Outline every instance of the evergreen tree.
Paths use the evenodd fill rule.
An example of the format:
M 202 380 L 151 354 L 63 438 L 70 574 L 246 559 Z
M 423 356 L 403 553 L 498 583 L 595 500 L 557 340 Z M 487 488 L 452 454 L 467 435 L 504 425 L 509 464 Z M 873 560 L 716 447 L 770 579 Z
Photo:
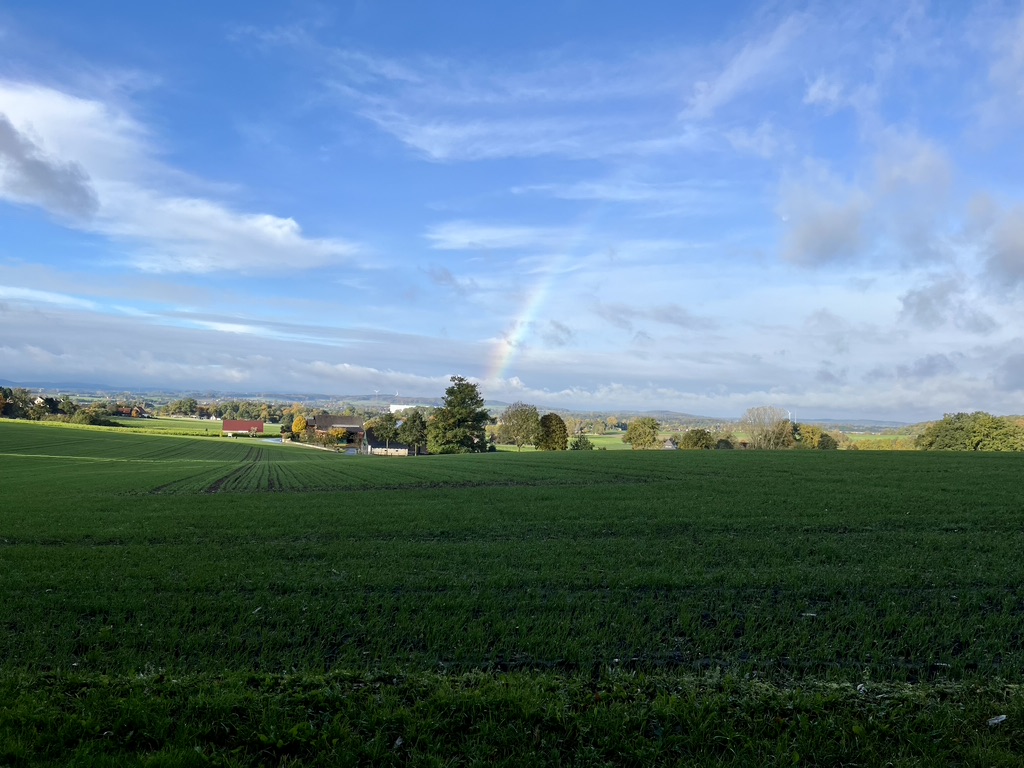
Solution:
M 428 429 L 428 448 L 431 453 L 465 453 L 486 451 L 485 426 L 490 419 L 488 412 L 484 409 L 484 401 L 477 386 L 460 376 L 451 376 L 451 384 L 446 390 L 442 406 L 436 410 Z
M 582 434 L 576 436 L 569 445 L 569 450 L 573 451 L 588 450 L 593 450 L 594 446 L 587 436 Z
M 540 450 L 547 450 L 558 451 L 567 449 L 568 437 L 567 427 L 563 419 L 557 413 L 549 413 L 540 418 L 540 437 L 535 446 Z

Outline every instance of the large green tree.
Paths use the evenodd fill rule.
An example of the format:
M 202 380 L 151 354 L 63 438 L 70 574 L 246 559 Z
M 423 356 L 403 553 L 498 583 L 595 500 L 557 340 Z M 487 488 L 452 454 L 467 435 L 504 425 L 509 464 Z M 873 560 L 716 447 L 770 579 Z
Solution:
M 567 427 L 563 419 L 557 414 L 552 412 L 544 415 L 540 420 L 540 437 L 535 446 L 540 450 L 557 451 L 567 450 L 568 445 L 568 434 Z
M 684 449 L 708 450 L 716 447 L 716 440 L 709 430 L 702 428 L 693 428 L 683 433 L 680 437 L 678 444 L 679 448 Z
M 394 413 L 388 411 L 373 420 L 371 428 L 375 436 L 380 440 L 384 440 L 386 449 L 390 449 L 390 441 L 398 439 L 398 424 L 397 419 Z
M 946 414 L 942 420 L 929 425 L 916 441 L 917 447 L 932 450 L 989 451 L 1024 451 L 1024 430 L 1017 424 L 1007 419 L 997 417 L 985 412 L 966 413 Z
M 652 417 L 640 417 L 629 422 L 625 433 L 622 437 L 623 442 L 631 445 L 633 450 L 645 450 L 654 448 L 658 441 L 659 422 Z
M 527 404 L 520 402 L 516 402 L 506 408 L 499 419 L 498 434 L 500 442 L 514 444 L 520 452 L 524 444 L 536 444 L 539 438 L 541 429 L 541 421 L 538 410 L 534 405 Z
M 403 420 L 399 428 L 398 439 L 414 450 L 414 455 L 418 455 L 419 448 L 426 448 L 427 442 L 427 423 L 422 413 L 418 410 L 413 410 L 403 415 Z
M 30 392 L 26 389 L 22 388 L 3 388 L 3 395 L 4 404 L 2 414 L 7 417 L 17 419 L 28 418 L 33 399 Z
M 451 384 L 446 390 L 442 406 L 436 410 L 428 428 L 428 449 L 430 453 L 458 453 L 483 452 L 487 450 L 485 426 L 490 419 L 477 385 L 460 376 L 451 376 Z

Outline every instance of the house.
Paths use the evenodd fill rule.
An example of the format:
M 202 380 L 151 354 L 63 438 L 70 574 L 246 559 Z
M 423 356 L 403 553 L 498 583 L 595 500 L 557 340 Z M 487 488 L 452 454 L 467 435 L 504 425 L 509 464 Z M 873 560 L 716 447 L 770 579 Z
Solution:
M 119 405 L 117 408 L 118 415 L 123 417 L 144 418 L 148 418 L 149 415 L 142 406 L 125 406 Z
M 264 422 L 255 420 L 224 420 L 222 426 L 222 431 L 224 435 L 236 436 L 240 434 L 245 435 L 264 434 Z
M 365 431 L 362 421 L 354 416 L 341 416 L 321 414 L 307 418 L 307 427 L 312 429 L 319 434 L 328 434 L 333 431 L 344 431 L 348 433 L 348 442 L 360 448 L 363 442 Z

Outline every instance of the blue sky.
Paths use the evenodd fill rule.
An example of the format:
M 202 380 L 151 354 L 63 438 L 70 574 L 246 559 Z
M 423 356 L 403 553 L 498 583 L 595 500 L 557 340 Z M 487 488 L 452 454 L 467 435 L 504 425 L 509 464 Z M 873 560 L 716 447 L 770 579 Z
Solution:
M 194 389 L 441 395 L 452 373 L 472 378 L 487 398 L 577 409 L 666 409 L 731 417 L 754 405 L 779 404 L 800 417 L 932 418 L 954 410 L 1024 413 L 1024 6 L 1020 3 L 625 3 L 546 0 L 513 4 L 381 2 L 70 3 L 41 1 L 0 4 L 0 378 Z

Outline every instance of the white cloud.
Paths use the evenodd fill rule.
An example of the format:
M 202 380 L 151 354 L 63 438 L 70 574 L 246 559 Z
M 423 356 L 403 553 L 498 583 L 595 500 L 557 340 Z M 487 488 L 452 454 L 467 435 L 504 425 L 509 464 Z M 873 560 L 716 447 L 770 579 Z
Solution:
M 827 113 L 833 113 L 844 105 L 842 86 L 838 81 L 820 73 L 807 87 L 803 101 L 803 104 L 819 106 Z
M 989 313 L 980 308 L 985 303 L 981 298 L 968 294 L 969 281 L 964 274 L 939 276 L 925 284 L 911 289 L 900 298 L 902 306 L 900 318 L 928 331 L 936 331 L 948 325 L 969 333 L 986 335 L 998 330 L 998 323 Z
M 16 202 L 38 206 L 62 216 L 77 218 L 88 218 L 95 212 L 98 206 L 95 193 L 84 170 L 77 164 L 58 161 L 47 157 L 30 138 L 16 129 L 0 111 L 0 197 Z
M 0 299 L 30 303 L 39 303 L 48 304 L 71 308 L 92 309 L 97 307 L 95 302 L 66 294 L 20 287 L 0 285 Z
M 792 263 L 809 266 L 846 261 L 863 256 L 869 243 L 866 221 L 869 205 L 867 197 L 858 189 L 831 182 L 824 184 L 797 182 L 786 184 L 783 192 L 782 215 L 787 224 L 782 251 L 783 257 Z
M 976 109 L 982 128 L 991 131 L 1016 127 L 1024 117 L 1024 6 L 1010 19 L 1000 12 L 980 13 L 982 20 L 974 23 L 974 44 L 989 62 L 986 86 L 980 93 Z
M 1012 286 L 1024 285 L 1024 205 L 1019 204 L 1002 214 L 993 226 L 987 250 L 986 268 L 992 277 Z
M 730 130 L 725 133 L 726 138 L 737 151 L 755 155 L 767 159 L 776 155 L 782 147 L 783 143 L 779 136 L 779 132 L 770 121 L 763 121 L 755 128 L 751 130 L 740 128 Z
M 941 261 L 949 259 L 948 242 L 952 234 L 949 219 L 949 194 L 953 173 L 947 152 L 934 141 L 910 133 L 888 130 L 877 136 L 877 147 L 870 164 L 862 164 L 861 176 L 846 182 L 821 162 L 807 161 L 799 173 L 786 175 L 781 186 L 779 212 L 785 224 L 782 256 L 792 263 L 811 266 L 877 259 L 884 254 L 897 262 Z
M 348 260 L 358 251 L 354 245 L 338 239 L 306 237 L 295 220 L 264 213 L 242 213 L 219 201 L 178 192 L 183 176 L 159 162 L 146 130 L 127 113 L 114 106 L 45 87 L 0 81 L 0 100 L 9 122 L 0 123 L 8 131 L 0 136 L 0 156 L 9 158 L 0 179 L 0 195 L 37 205 L 59 215 L 77 215 L 70 225 L 120 241 L 126 249 L 126 261 L 145 271 L 201 273 L 228 270 L 247 272 L 272 272 L 315 267 Z M 18 158 L 12 174 L 10 162 L 15 150 Z

